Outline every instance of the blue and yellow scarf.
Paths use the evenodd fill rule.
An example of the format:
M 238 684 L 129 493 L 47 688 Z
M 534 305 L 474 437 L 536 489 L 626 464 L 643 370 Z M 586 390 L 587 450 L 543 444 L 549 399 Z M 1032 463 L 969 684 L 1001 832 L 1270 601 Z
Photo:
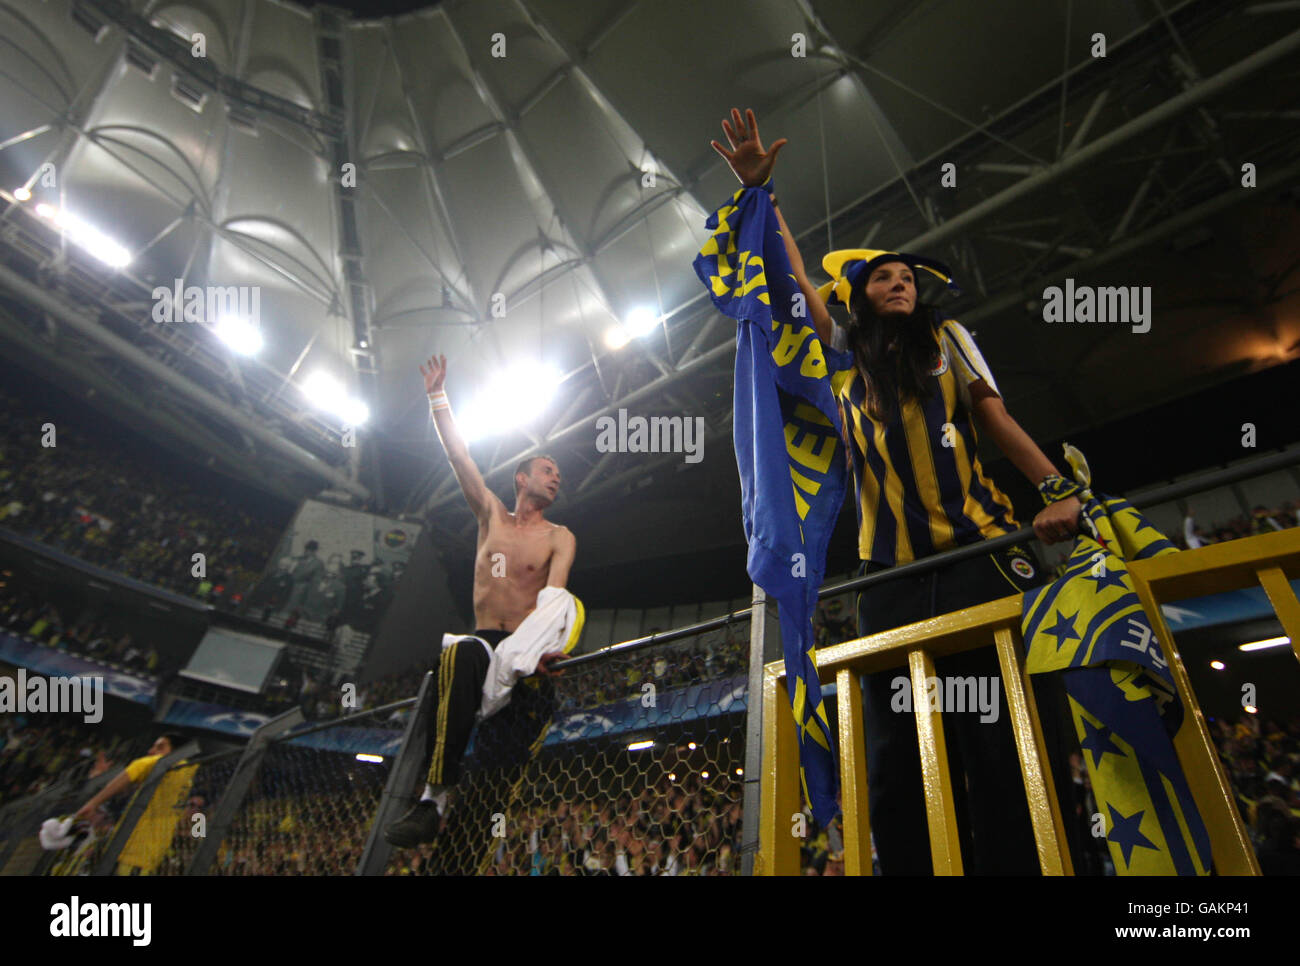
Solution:
M 1065 457 L 1074 470 L 1075 481 L 1052 477 L 1042 487 L 1047 502 L 1078 496 L 1092 535 L 1080 532 L 1061 579 L 1024 594 L 1022 627 L 1029 673 L 1061 672 L 1072 716 L 1101 817 L 1108 846 L 1118 875 L 1208 875 L 1211 863 L 1209 838 L 1174 750 L 1173 739 L 1185 717 L 1168 665 L 1128 574 L 1126 562 L 1176 552 L 1174 545 L 1125 500 L 1092 493 L 1090 474 L 1082 453 L 1067 444 Z
M 809 309 L 793 275 L 775 212 L 765 189 L 741 189 L 706 222 L 712 234 L 692 264 L 720 311 L 738 321 L 733 423 L 735 448 L 741 483 L 743 524 L 749 548 L 747 570 L 753 581 L 778 602 L 787 680 L 798 733 L 803 790 L 815 819 L 824 825 L 837 815 L 838 769 L 833 736 L 813 658 L 815 640 L 812 618 L 825 568 L 826 549 L 842 502 L 847 477 L 836 393 L 853 368 L 852 357 L 822 344 L 811 323 Z

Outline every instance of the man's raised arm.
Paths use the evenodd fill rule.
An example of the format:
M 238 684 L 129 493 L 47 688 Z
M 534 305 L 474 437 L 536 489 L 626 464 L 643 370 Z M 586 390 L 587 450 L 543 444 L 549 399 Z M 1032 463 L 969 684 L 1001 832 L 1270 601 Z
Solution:
M 125 768 L 74 814 L 74 820 L 89 820 L 97 808 L 106 801 L 127 790 L 132 786 L 133 782 L 128 769 Z
M 476 518 L 481 521 L 487 518 L 493 498 L 469 453 L 468 448 L 456 425 L 444 388 L 447 367 L 445 356 L 431 357 L 427 365 L 420 366 L 438 435 L 451 464 L 454 473 L 470 508 Z

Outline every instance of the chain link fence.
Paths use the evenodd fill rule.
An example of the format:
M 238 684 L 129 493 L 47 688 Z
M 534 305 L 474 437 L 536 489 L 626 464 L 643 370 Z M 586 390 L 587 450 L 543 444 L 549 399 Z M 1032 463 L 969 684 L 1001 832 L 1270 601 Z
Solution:
M 475 728 L 441 834 L 435 843 L 388 851 L 372 869 L 390 875 L 735 875 L 741 872 L 749 620 L 741 619 L 690 637 L 616 647 L 571 660 L 558 677 L 534 676 L 519 682 L 508 706 Z M 168 768 L 122 810 L 134 822 L 105 870 L 106 847 L 114 841 L 112 824 L 68 849 L 50 853 L 40 849 L 33 818 L 71 813 L 93 792 L 84 782 L 60 786 L 23 802 L 23 820 L 0 811 L 0 866 L 7 874 L 280 875 L 354 875 L 361 866 L 403 741 L 403 730 L 414 709 L 414 700 L 310 725 L 304 723 L 246 748 L 196 757 Z M 423 791 L 424 766 L 410 761 L 411 787 L 389 789 L 399 813 Z M 811 827 L 808 866 L 825 867 L 827 831 Z M 821 628 L 824 644 L 853 634 L 849 623 Z M 844 604 L 823 609 L 849 619 L 849 594 Z M 405 754 L 419 756 L 426 743 L 410 739 Z M 423 732 L 434 718 L 430 712 L 416 721 Z M 210 852 L 200 850 L 215 835 Z
M 629 649 L 613 649 L 577 660 L 555 678 L 532 677 L 519 683 L 509 706 L 477 727 L 438 842 L 393 852 L 386 875 L 729 875 L 739 872 L 748 624 L 743 622 L 676 642 Z
M 119 861 L 119 869 L 140 868 L 142 873 L 156 875 L 184 875 L 188 869 L 206 832 L 211 809 L 224 795 L 236 768 L 242 749 L 203 757 L 193 763 L 174 766 L 159 784 L 151 807 L 157 816 L 152 823 L 141 821 L 124 851 L 124 858 Z M 142 861 L 137 866 L 130 859 L 137 854 Z
M 99 817 L 88 833 L 62 854 L 47 852 L 42 848 L 38 836 L 42 822 L 49 818 L 73 813 L 84 804 L 93 792 L 107 781 L 106 777 L 89 783 L 71 776 L 36 794 L 0 807 L 0 876 L 49 874 L 57 865 L 80 868 L 95 861 L 114 825 L 105 818 Z
M 303 747 L 281 739 L 270 744 L 255 780 L 218 848 L 210 874 L 228 876 L 261 875 L 352 875 L 357 868 L 370 826 L 382 795 L 386 773 L 381 764 L 357 760 L 356 754 Z

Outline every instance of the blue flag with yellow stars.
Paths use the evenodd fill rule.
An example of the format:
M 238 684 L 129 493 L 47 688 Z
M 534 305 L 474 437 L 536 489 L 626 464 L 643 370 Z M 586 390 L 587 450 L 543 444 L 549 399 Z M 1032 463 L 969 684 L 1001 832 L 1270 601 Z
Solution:
M 1077 483 L 1054 477 L 1045 484 L 1049 503 L 1072 495 L 1080 498 L 1090 535 L 1080 532 L 1061 579 L 1024 594 L 1022 626 L 1029 673 L 1060 672 L 1116 872 L 1120 875 L 1209 875 L 1211 858 L 1209 838 L 1176 755 L 1173 740 L 1184 717 L 1171 672 L 1130 579 L 1125 562 L 1175 552 L 1176 548 L 1127 501 L 1092 493 L 1086 461 L 1076 449 L 1067 445 L 1066 457 L 1074 469 Z
M 836 394 L 853 369 L 852 356 L 823 345 L 813 328 L 808 307 L 793 275 L 775 211 L 765 190 L 742 188 L 706 222 L 712 234 L 692 264 L 720 311 L 738 321 L 733 427 L 742 494 L 743 522 L 749 549 L 747 569 L 752 580 L 778 602 L 787 680 L 797 728 L 804 795 L 817 822 L 827 824 L 838 812 L 838 761 L 814 660 L 815 639 L 812 618 L 824 572 L 826 548 L 843 500 L 847 474 Z

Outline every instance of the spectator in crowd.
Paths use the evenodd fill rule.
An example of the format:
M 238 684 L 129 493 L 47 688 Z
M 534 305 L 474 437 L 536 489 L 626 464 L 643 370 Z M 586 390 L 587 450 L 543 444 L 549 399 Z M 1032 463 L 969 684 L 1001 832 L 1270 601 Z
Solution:
M 1256 505 L 1252 512 L 1253 533 L 1258 534 L 1268 533 L 1284 529 L 1284 525 L 1275 518 L 1278 514 L 1262 505 Z
M 116 776 L 78 810 L 73 817 L 78 820 L 88 820 L 101 804 L 138 785 L 150 774 L 155 764 L 163 758 L 171 754 L 180 743 L 180 737 L 173 734 L 165 734 L 158 737 L 151 746 L 146 755 L 133 760 Z

